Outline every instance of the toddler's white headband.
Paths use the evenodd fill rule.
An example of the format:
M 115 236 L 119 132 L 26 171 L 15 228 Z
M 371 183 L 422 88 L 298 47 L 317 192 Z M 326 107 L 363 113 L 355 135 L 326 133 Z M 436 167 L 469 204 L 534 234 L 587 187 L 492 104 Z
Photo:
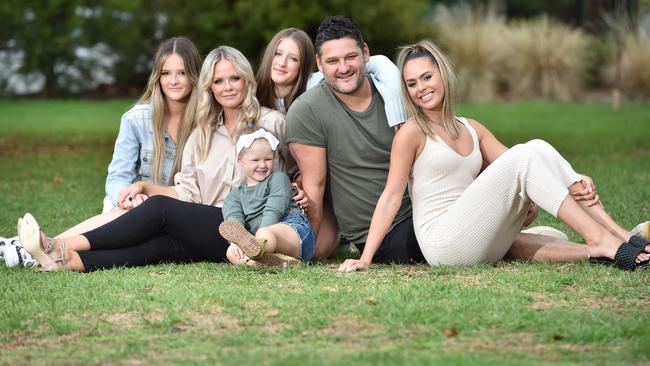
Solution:
M 245 148 L 249 148 L 255 140 L 259 139 L 263 139 L 267 140 L 271 147 L 274 152 L 279 144 L 278 139 L 274 135 L 267 131 L 263 129 L 259 129 L 255 131 L 255 132 L 239 136 L 236 145 L 236 150 L 237 156 Z

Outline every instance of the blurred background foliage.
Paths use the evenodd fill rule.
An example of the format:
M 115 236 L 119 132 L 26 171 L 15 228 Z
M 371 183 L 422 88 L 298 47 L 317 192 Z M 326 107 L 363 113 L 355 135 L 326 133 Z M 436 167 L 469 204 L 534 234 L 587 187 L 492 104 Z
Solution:
M 256 67 L 267 41 L 279 30 L 291 26 L 302 28 L 313 37 L 319 23 L 326 15 L 343 14 L 352 16 L 359 24 L 372 52 L 394 57 L 398 46 L 427 37 L 439 42 L 449 54 L 459 74 L 460 96 L 462 100 L 481 101 L 516 98 L 575 99 L 585 87 L 630 86 L 637 91 L 628 94 L 636 98 L 648 98 L 647 93 L 637 92 L 650 85 L 621 69 L 627 64 L 641 70 L 650 70 L 650 61 L 642 59 L 649 40 L 642 24 L 649 0 L 485 0 L 469 1 L 384 0 L 362 1 L 334 0 L 304 1 L 272 0 L 210 0 L 185 2 L 170 0 L 6 0 L 0 4 L 0 94 L 7 95 L 63 96 L 67 95 L 104 96 L 134 95 L 140 93 L 146 81 L 155 47 L 167 37 L 182 35 L 191 38 L 204 55 L 218 45 L 227 44 L 240 49 Z M 642 50 L 639 55 L 628 56 L 630 47 Z M 538 48 L 542 39 L 546 41 L 543 49 Z

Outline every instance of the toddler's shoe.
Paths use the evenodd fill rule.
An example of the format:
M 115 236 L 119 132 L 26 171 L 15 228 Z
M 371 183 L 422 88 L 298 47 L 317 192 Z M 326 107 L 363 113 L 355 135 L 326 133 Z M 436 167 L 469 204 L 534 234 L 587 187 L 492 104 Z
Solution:
M 292 267 L 301 265 L 303 262 L 298 259 L 284 254 L 278 253 L 264 253 L 254 261 L 268 266 L 287 267 Z
M 252 259 L 256 259 L 263 255 L 265 250 L 265 241 L 258 240 L 257 238 L 247 231 L 246 227 L 235 221 L 228 220 L 223 222 L 219 226 L 219 232 L 223 238 L 233 243 L 240 248 L 245 255 Z
M 257 238 L 247 231 L 245 227 L 237 222 L 228 220 L 221 223 L 219 227 L 220 234 L 227 240 L 233 243 L 241 249 L 243 253 L 252 260 L 246 264 L 253 266 L 263 265 L 274 266 L 295 266 L 303 263 L 300 260 L 280 253 L 269 253 L 265 252 L 266 246 L 266 242 Z

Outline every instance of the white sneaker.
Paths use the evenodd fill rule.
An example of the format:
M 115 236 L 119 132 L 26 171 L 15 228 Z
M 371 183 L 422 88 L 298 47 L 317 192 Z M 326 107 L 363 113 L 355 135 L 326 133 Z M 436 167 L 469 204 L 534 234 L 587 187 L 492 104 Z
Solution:
M 4 256 L 5 246 L 9 243 L 8 239 L 4 238 L 5 237 L 0 237 L 0 260 L 4 260 Z
M 542 235 L 549 236 L 568 241 L 568 236 L 563 232 L 555 228 L 548 226 L 536 226 L 520 231 L 523 233 Z
M 646 221 L 639 224 L 633 229 L 631 230 L 631 234 L 641 236 L 646 240 L 650 241 L 650 221 Z
M 16 243 L 17 242 L 20 246 L 18 237 L 17 236 L 12 238 L 8 238 L 0 237 L 0 261 L 4 260 L 5 255 L 5 251 L 7 247 L 12 245 Z
M 4 259 L 6 266 L 10 268 L 15 267 L 21 265 L 27 268 L 33 268 L 39 265 L 39 264 L 20 244 L 20 242 L 16 236 L 15 240 L 13 237 L 9 243 L 5 244 L 4 253 Z

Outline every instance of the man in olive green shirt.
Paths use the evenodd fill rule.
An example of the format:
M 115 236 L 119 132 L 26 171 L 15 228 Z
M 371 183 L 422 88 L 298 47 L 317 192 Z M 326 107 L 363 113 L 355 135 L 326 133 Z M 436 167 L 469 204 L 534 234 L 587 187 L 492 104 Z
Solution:
M 314 230 L 318 232 L 323 211 L 323 197 L 327 181 L 333 208 L 342 236 L 363 250 L 375 205 L 386 183 L 389 167 L 390 153 L 394 132 L 389 126 L 385 112 L 383 99 L 365 73 L 365 65 L 369 57 L 369 51 L 355 23 L 347 17 L 328 17 L 320 24 L 316 40 L 317 64 L 325 79 L 315 87 L 306 92 L 293 103 L 287 115 L 286 130 L 290 150 L 301 170 L 303 188 L 310 199 L 309 216 Z M 401 206 L 388 234 L 374 258 L 375 263 L 404 263 L 423 262 L 423 258 L 413 231 L 410 200 L 406 191 Z M 326 257 L 334 249 L 335 243 L 318 243 L 317 256 Z

